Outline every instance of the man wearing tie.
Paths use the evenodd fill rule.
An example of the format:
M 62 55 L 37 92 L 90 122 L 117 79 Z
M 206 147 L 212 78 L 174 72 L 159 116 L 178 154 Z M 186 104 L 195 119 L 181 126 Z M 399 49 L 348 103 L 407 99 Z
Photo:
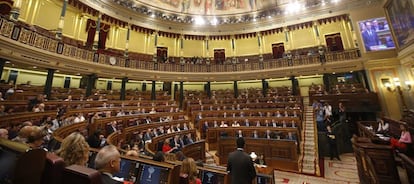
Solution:
M 239 138 L 243 137 L 241 129 L 240 131 L 239 129 L 236 135 L 237 138 Z
M 371 51 L 373 50 L 372 46 L 376 46 L 381 44 L 379 40 L 378 36 L 375 30 L 375 29 L 372 28 L 372 23 L 370 22 L 366 22 L 365 24 L 366 28 L 365 31 L 362 32 L 362 36 L 363 38 L 364 44 L 366 51 Z
M 109 127 L 108 126 L 107 133 L 108 135 L 113 133 L 114 132 L 118 131 L 117 130 L 117 121 L 113 121 L 113 123 L 112 121 Z
M 259 138 L 257 130 L 254 130 L 253 134 L 253 138 Z
M 271 134 L 270 130 L 266 130 L 266 137 L 267 139 L 271 139 L 272 137 L 271 138 Z

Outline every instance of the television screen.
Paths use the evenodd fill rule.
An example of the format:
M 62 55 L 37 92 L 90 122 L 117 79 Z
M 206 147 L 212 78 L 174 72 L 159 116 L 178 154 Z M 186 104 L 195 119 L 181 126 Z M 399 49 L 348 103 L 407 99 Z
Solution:
M 120 164 L 120 172 L 113 175 L 116 177 L 123 178 L 125 182 L 126 181 L 135 182 L 137 176 L 139 164 L 137 161 L 130 160 L 128 159 L 122 158 Z
M 141 164 L 140 169 L 140 174 L 139 172 L 140 179 L 135 183 L 138 184 L 167 184 L 168 182 L 168 177 L 169 171 L 167 168 L 163 168 L 151 165 Z
M 381 17 L 379 18 L 369 19 L 361 21 L 358 22 L 359 27 L 362 40 L 363 40 L 365 50 L 368 52 L 371 51 L 377 51 L 391 49 L 395 48 L 395 46 L 390 30 L 389 25 L 385 17 Z
M 224 184 L 224 175 L 220 175 L 220 174 L 208 171 L 201 171 L 201 176 L 200 176 L 202 183 L 203 184 Z
M 258 174 L 256 178 L 256 180 L 257 184 L 273 184 L 273 177 L 270 175 L 268 175 Z
M 95 169 L 95 160 L 97 153 L 98 152 L 91 152 L 93 151 L 89 152 L 89 159 L 87 165 L 90 169 L 91 168 Z

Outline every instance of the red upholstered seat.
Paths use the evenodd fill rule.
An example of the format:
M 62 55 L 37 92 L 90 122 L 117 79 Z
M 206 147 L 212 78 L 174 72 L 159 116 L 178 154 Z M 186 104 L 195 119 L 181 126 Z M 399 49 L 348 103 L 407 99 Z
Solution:
M 64 161 L 62 158 L 53 153 L 47 153 L 46 158 L 46 160 L 44 172 L 42 178 L 42 184 L 61 184 L 62 180 L 62 173 L 65 166 Z
M 17 161 L 13 178 L 13 183 L 20 184 L 40 184 L 41 182 L 42 175 L 45 167 L 46 157 L 46 151 L 42 149 L 34 149 L 26 152 L 19 156 Z
M 65 168 L 62 174 L 62 178 L 63 180 L 62 184 L 101 184 L 101 175 L 99 171 L 89 168 L 82 166 L 76 165 L 72 165 Z

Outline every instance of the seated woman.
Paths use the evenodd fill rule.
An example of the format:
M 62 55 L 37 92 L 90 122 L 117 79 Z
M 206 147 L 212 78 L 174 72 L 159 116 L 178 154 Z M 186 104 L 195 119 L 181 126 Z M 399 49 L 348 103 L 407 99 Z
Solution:
M 381 133 L 384 134 L 389 132 L 389 125 L 388 123 L 383 121 L 382 119 L 378 119 L 378 126 L 377 133 Z
M 262 165 L 266 165 L 265 161 L 264 156 L 262 153 L 254 162 L 257 164 Z
M 401 135 L 399 139 L 391 138 L 390 142 L 393 149 L 397 149 L 401 151 L 406 151 L 407 149 L 407 144 L 411 144 L 412 142 L 411 134 L 410 133 L 406 128 L 404 125 L 400 125 L 401 133 Z
M 63 140 L 60 149 L 56 151 L 56 154 L 61 157 L 62 157 L 67 167 L 74 164 L 79 165 L 86 166 L 87 163 L 89 158 L 89 148 L 90 148 L 84 137 L 79 133 L 77 132 L 73 132 L 75 133 L 72 133 Z
M 198 172 L 196 163 L 193 158 L 185 158 L 182 163 L 182 165 L 180 171 L 180 183 L 197 184 L 201 184 L 201 181 L 198 177 L 197 179 Z
M 171 147 L 170 144 L 170 138 L 167 138 L 167 140 L 166 138 L 162 147 L 162 152 L 167 153 L 169 153 L 173 152 L 177 150 L 177 147 Z

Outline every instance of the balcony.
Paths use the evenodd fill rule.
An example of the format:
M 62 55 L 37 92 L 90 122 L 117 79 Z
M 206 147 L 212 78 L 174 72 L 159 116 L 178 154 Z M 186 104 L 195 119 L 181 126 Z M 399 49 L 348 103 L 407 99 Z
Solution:
M 245 61 L 226 64 L 207 64 L 171 63 L 161 63 L 144 60 L 129 59 L 119 54 L 111 54 L 107 52 L 97 52 L 83 48 L 78 44 L 72 42 L 57 40 L 52 33 L 33 29 L 33 27 L 18 22 L 14 22 L 2 17 L 0 20 L 0 42 L 2 46 L 0 49 L 0 57 L 7 59 L 17 64 L 36 66 L 39 68 L 49 68 L 58 69 L 64 73 L 73 74 L 77 73 L 82 75 L 95 73 L 103 77 L 127 77 L 131 79 L 144 80 L 175 81 L 216 81 L 243 80 L 305 75 L 311 75 L 332 72 L 345 72 L 363 69 L 363 59 L 361 58 L 357 49 L 347 50 L 340 52 L 330 52 L 326 53 L 326 61 L 322 64 L 319 59 L 319 56 L 294 56 L 290 59 L 285 58 L 277 59 L 266 59 L 260 62 L 259 57 Z

